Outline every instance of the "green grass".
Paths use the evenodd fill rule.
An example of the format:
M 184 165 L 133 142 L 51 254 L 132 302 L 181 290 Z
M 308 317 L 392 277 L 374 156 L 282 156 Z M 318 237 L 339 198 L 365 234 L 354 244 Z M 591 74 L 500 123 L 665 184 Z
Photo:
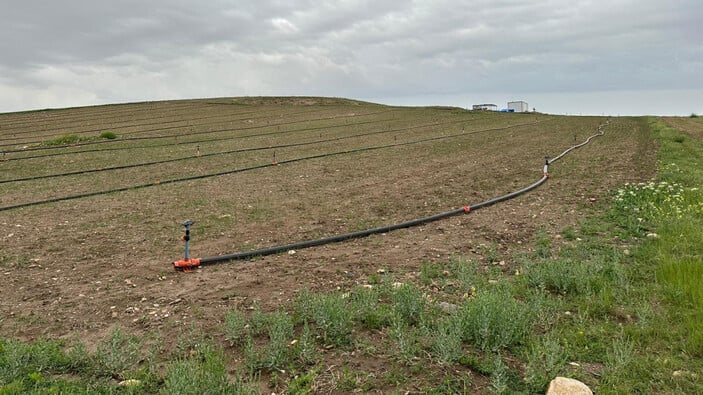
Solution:
M 43 142 L 42 145 L 50 146 L 57 145 L 66 145 L 75 144 L 86 140 L 82 137 L 74 134 L 68 134 L 66 135 L 60 136 Z

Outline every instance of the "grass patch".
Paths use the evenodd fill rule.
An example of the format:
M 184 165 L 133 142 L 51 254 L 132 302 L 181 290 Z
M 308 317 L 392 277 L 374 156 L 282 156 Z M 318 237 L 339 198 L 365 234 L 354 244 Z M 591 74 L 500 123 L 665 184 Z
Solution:
M 62 145 L 66 145 L 75 144 L 80 142 L 85 141 L 85 138 L 74 134 L 68 134 L 66 135 L 60 136 L 50 140 L 46 140 L 41 144 L 47 146 Z
M 103 131 L 99 136 L 101 138 L 110 140 L 115 139 L 119 136 L 113 132 L 109 131 Z

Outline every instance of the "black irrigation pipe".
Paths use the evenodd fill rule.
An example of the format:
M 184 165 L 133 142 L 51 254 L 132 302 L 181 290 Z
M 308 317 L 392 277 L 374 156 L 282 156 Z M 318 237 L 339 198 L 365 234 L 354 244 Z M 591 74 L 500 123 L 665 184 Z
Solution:
M 376 146 L 358 148 L 354 149 L 314 155 L 292 159 L 279 161 L 274 164 L 266 164 L 199 175 L 167 180 L 141 184 L 107 190 L 91 192 L 24 203 L 0 207 L 0 211 L 4 211 L 58 202 L 73 200 L 119 192 L 136 190 L 145 188 L 182 182 L 204 179 L 218 176 L 227 175 L 260 169 L 278 165 L 294 163 L 302 161 L 342 155 L 376 150 L 409 145 L 452 138 L 460 137 L 476 133 L 476 131 L 471 131 L 450 135 L 440 136 L 405 142 Z M 509 126 L 484 130 L 500 130 L 507 129 L 518 126 L 518 125 Z
M 131 135 L 155 131 L 177 129 L 177 128 L 208 125 L 214 122 L 198 124 L 186 124 L 189 122 L 207 119 L 219 118 L 230 118 L 222 122 L 215 122 L 214 124 L 229 122 L 240 121 L 248 118 L 243 118 L 231 119 L 230 117 L 246 115 L 255 113 L 253 110 L 248 112 L 237 113 L 222 115 L 215 115 L 165 121 L 162 119 L 167 118 L 171 119 L 174 117 L 165 116 L 145 118 L 137 121 L 149 121 L 146 123 L 134 123 L 135 121 L 118 122 L 115 124 L 105 124 L 101 127 L 93 126 L 89 129 L 76 130 L 72 130 L 71 134 L 81 134 L 108 131 L 118 132 L 121 135 Z M 69 126 L 64 126 L 47 129 L 27 131 L 23 131 L 12 133 L 13 137 L 0 137 L 0 142 L 15 140 L 19 140 L 26 137 L 19 135 L 31 134 L 35 136 L 40 132 L 47 132 L 73 129 Z M 120 132 L 123 129 L 137 128 L 158 125 L 174 124 L 176 123 L 187 123 L 184 125 L 162 128 L 151 128 L 138 130 L 130 132 Z M 45 140 L 33 141 L 19 141 L 12 143 L 4 143 L 2 146 L 40 143 Z
M 278 131 L 254 134 L 213 138 L 188 141 L 181 141 L 173 143 L 158 144 L 142 146 L 133 146 L 105 148 L 83 150 L 77 151 L 61 152 L 39 155 L 26 156 L 15 158 L 8 158 L 2 159 L 0 156 L 0 161 L 11 161 L 49 157 L 80 154 L 85 153 L 143 149 L 191 144 L 200 144 L 208 142 L 212 142 L 234 140 L 256 137 L 275 135 L 281 135 L 293 133 L 317 130 L 325 130 L 343 127 L 355 126 L 393 121 L 397 119 L 391 118 L 386 119 L 328 126 L 322 126 L 310 128 L 305 128 L 282 131 Z M 414 126 L 409 128 L 401 128 L 388 131 L 398 131 L 415 128 Z M 441 124 L 432 124 L 427 126 L 435 126 Z
M 19 127 L 23 127 L 39 122 L 53 122 L 57 121 L 68 122 L 79 122 L 85 119 L 86 116 L 103 116 L 110 119 L 119 117 L 124 114 L 136 115 L 144 113 L 152 114 L 154 110 L 161 112 L 166 112 L 177 111 L 184 108 L 203 107 L 208 107 L 210 106 L 194 103 L 178 103 L 166 101 L 158 101 L 154 102 L 143 102 L 101 105 L 81 107 L 74 107 L 58 109 L 35 110 L 5 113 L 0 113 L 0 122 L 5 121 L 3 124 L 12 128 Z M 117 107 L 131 107 L 129 108 L 115 108 Z
M 47 150 L 92 145 L 125 142 L 123 141 L 138 141 L 185 137 L 195 135 L 199 135 L 226 132 L 249 130 L 288 125 L 306 122 L 311 122 L 358 117 L 383 113 L 392 111 L 394 110 L 386 110 L 373 113 L 356 114 L 352 116 L 337 116 L 322 118 L 310 119 L 284 122 L 273 124 L 261 125 L 237 128 L 233 128 L 205 131 L 192 131 L 186 134 L 153 136 L 131 137 L 117 139 L 94 141 L 57 146 L 46 146 L 34 147 L 22 149 L 4 150 L 0 146 L 0 152 L 9 153 L 25 152 Z M 153 131 L 180 128 L 175 126 L 174 128 L 156 129 Z M 190 126 L 179 127 L 186 128 Z
M 259 113 L 256 111 L 247 111 L 243 112 L 236 112 L 224 115 L 215 115 L 162 122 L 139 123 L 130 125 L 118 126 L 105 125 L 104 127 L 97 128 L 93 126 L 89 129 L 74 131 L 74 134 L 92 133 L 107 130 L 117 132 L 121 135 L 124 136 L 157 131 L 163 131 L 184 128 L 190 128 L 198 126 L 219 125 L 224 123 L 251 120 L 257 120 L 271 118 L 277 115 L 282 116 L 288 114 L 284 112 L 269 113 L 258 117 L 232 118 L 224 120 L 220 122 L 209 122 L 194 124 L 188 124 L 163 128 L 152 128 L 139 130 L 128 132 L 120 132 L 121 129 L 136 128 L 148 126 L 178 123 L 186 123 L 197 120 L 232 117 Z M 23 144 L 39 144 L 45 140 L 33 140 L 31 141 L 19 141 L 3 144 L 4 147 L 15 146 Z M 140 121 L 151 121 L 170 117 L 166 115 L 161 115 L 140 119 Z M 65 130 L 70 129 L 69 125 L 47 129 L 41 129 L 42 132 L 48 131 Z M 295 115 L 321 112 L 319 109 L 312 109 L 308 111 L 296 111 Z M 18 140 L 24 137 L 7 137 L 5 138 L 0 138 L 0 141 Z M 21 134 L 34 134 L 38 131 L 14 132 L 14 136 Z M 198 107 L 188 107 L 188 111 L 194 111 Z M 61 148 L 66 146 L 60 146 L 58 147 L 47 147 L 50 148 Z M 128 122 L 122 122 L 123 124 Z
M 123 136 L 130 136 L 141 133 L 166 131 L 180 129 L 214 125 L 220 125 L 232 122 L 245 121 L 249 119 L 257 120 L 262 119 L 271 118 L 272 114 L 269 114 L 257 117 L 231 118 L 230 117 L 250 114 L 255 112 L 244 112 L 225 115 L 217 115 L 206 117 L 193 118 L 167 122 L 161 122 L 113 128 L 108 127 L 88 130 L 83 130 L 75 133 L 88 133 L 107 130 L 106 129 L 117 132 Z M 88 142 L 57 146 L 45 146 L 19 150 L 17 151 L 25 151 L 41 149 L 50 149 L 92 144 L 118 141 L 119 140 L 107 140 L 109 141 Z M 120 130 L 135 127 L 159 125 L 177 122 L 187 124 L 184 125 L 150 128 L 129 132 L 120 132 Z M 32 140 L 30 141 L 21 141 L 3 144 L 3 147 L 15 146 L 23 144 L 41 144 L 46 140 Z M 187 123 L 194 120 L 213 119 L 211 118 L 229 118 L 219 122 L 206 122 L 191 124 Z M 136 138 L 122 138 L 119 141 L 131 140 Z M 317 110 L 312 110 L 302 114 L 319 112 Z M 56 130 L 65 130 L 67 127 L 62 127 Z M 157 117 L 153 119 L 164 118 L 162 117 Z
M 119 170 L 176 162 L 220 155 L 232 154 L 284 148 L 298 147 L 332 142 L 361 137 L 390 133 L 394 132 L 438 125 L 434 124 L 422 125 L 405 128 L 369 132 L 306 142 L 284 144 L 245 148 L 218 152 L 202 154 L 198 156 L 190 156 L 133 164 L 82 170 L 60 173 L 2 180 L 0 180 L 0 184 L 15 182 L 21 182 L 75 175 L 78 175 Z M 489 131 L 495 131 L 496 128 L 469 131 L 467 134 L 471 134 Z M 534 123 L 520 124 L 512 125 L 509 127 L 516 127 L 529 125 Z
M 79 154 L 86 153 L 141 149 L 202 143 L 209 142 L 223 141 L 265 136 L 278 135 L 317 130 L 322 130 L 386 122 L 391 122 L 399 119 L 393 118 L 385 118 L 385 119 L 333 125 L 329 126 L 322 126 L 253 134 L 184 141 L 172 143 L 147 145 L 148 146 L 134 146 L 92 149 L 76 151 L 60 152 L 38 155 L 33 155 L 7 158 L 1 150 L 0 162 L 12 161 L 50 157 Z M 444 122 L 439 122 L 435 123 L 403 128 L 390 129 L 389 132 L 407 130 L 429 126 L 439 126 L 468 121 L 463 119 Z M 175 138 L 199 134 L 217 133 L 246 129 L 228 129 L 203 132 L 195 132 L 185 135 L 176 136 Z M 260 128 L 268 128 L 269 124 L 260 126 L 245 128 L 248 130 Z M 296 121 L 291 123 L 272 125 L 275 126 L 305 122 L 307 121 Z M 366 114 L 364 115 L 376 115 L 380 113 L 393 111 L 392 110 Z M 59 147 L 50 147 L 54 149 L 72 148 L 71 147 L 61 146 Z M 112 140 L 113 143 L 119 140 Z
M 198 259 L 189 259 L 186 255 L 185 259 L 173 262 L 173 266 L 177 270 L 189 271 L 202 265 L 248 259 L 256 257 L 276 254 L 287 251 L 306 248 L 344 241 L 349 239 L 360 238 L 378 234 L 384 234 L 392 231 L 416 226 L 458 215 L 472 212 L 519 196 L 535 189 L 546 182 L 549 177 L 549 165 L 560 159 L 571 151 L 587 144 L 594 138 L 604 134 L 601 124 L 598 128 L 599 133 L 591 136 L 584 142 L 569 148 L 553 159 L 546 159 L 543 169 L 543 176 L 537 181 L 519 190 L 472 205 L 469 205 L 434 215 L 385 226 L 317 239 L 298 242 L 255 250 Z

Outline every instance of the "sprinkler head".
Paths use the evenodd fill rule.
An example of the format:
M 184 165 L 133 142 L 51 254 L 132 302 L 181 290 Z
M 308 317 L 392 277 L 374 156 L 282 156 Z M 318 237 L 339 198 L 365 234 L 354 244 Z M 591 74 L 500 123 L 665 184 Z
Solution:
M 194 221 L 190 220 L 187 220 L 182 223 L 182 224 L 184 227 L 188 227 L 193 224 L 194 224 Z

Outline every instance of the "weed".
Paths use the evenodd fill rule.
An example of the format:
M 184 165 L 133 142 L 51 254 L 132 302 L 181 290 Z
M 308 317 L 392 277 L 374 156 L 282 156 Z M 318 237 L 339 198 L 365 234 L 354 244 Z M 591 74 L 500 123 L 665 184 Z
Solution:
M 530 386 L 533 393 L 541 393 L 545 391 L 548 384 L 552 379 L 561 373 L 567 361 L 567 353 L 560 343 L 559 339 L 552 335 L 548 335 L 535 338 L 533 342 L 529 345 L 526 357 L 525 382 Z
M 442 271 L 440 266 L 426 261 L 422 263 L 420 270 L 420 279 L 424 285 L 429 285 L 436 279 L 442 277 Z
M 117 136 L 114 132 L 108 131 L 103 131 L 99 136 L 100 138 L 107 139 L 116 139 L 117 137 Z
M 228 311 L 225 316 L 225 335 L 231 345 L 235 345 L 243 343 L 246 334 L 247 326 L 247 322 L 245 314 L 237 309 L 235 308 Z
M 468 293 L 478 285 L 478 275 L 476 270 L 476 266 L 465 260 L 456 260 L 451 262 L 450 271 L 456 278 L 459 282 L 464 293 Z
M 431 335 L 431 347 L 433 355 L 437 357 L 439 361 L 445 364 L 452 364 L 458 361 L 462 356 L 462 326 L 459 320 L 452 316 L 446 318 L 439 322 L 436 329 Z
M 349 302 L 354 313 L 355 320 L 361 324 L 365 328 L 371 330 L 377 330 L 388 324 L 389 307 L 379 303 L 380 293 L 378 288 L 367 288 L 359 287 L 350 294 Z
M 577 239 L 576 231 L 575 231 L 573 227 L 569 226 L 562 231 L 562 235 L 565 240 L 572 241 Z
M 500 261 L 500 256 L 498 252 L 498 247 L 496 243 L 491 243 L 486 249 L 486 258 L 489 263 L 495 263 Z
M 540 229 L 537 234 L 535 244 L 535 255 L 539 258 L 548 258 L 551 254 L 552 240 L 550 236 L 546 232 L 544 229 Z
M 59 145 L 66 145 L 75 144 L 86 140 L 86 139 L 74 134 L 67 134 L 69 135 L 64 135 L 53 139 L 42 142 L 42 145 L 48 146 Z
M 291 356 L 288 345 L 293 336 L 293 323 L 291 317 L 285 312 L 274 312 L 269 315 L 268 323 L 269 321 L 268 330 L 269 342 L 265 348 L 264 353 L 264 366 L 271 370 L 284 368 L 290 361 Z
M 298 375 L 294 375 L 293 380 L 292 378 L 288 384 L 287 394 L 291 395 L 301 395 L 313 393 L 314 385 L 319 369 L 318 367 L 317 367 L 310 370 L 304 374 Z
M 294 358 L 297 363 L 302 366 L 306 366 L 311 365 L 318 361 L 319 357 L 319 353 L 315 345 L 315 341 L 314 334 L 305 321 L 301 330 L 298 341 L 295 343 L 293 351 Z
M 530 330 L 533 320 L 533 313 L 523 304 L 512 298 L 510 294 L 502 290 L 491 289 L 484 292 L 479 292 L 475 298 L 466 302 L 458 312 L 462 328 L 463 340 L 474 344 L 483 351 L 495 351 L 522 343 Z
M 396 312 L 391 316 L 389 334 L 391 339 L 394 343 L 396 351 L 396 357 L 401 361 L 407 364 L 413 363 L 414 358 L 420 350 L 416 329 L 408 325 L 407 321 L 402 317 L 400 313 Z
M 168 366 L 161 394 L 233 394 L 258 394 L 258 383 L 253 379 L 249 382 L 240 376 L 236 377 L 233 384 L 228 381 L 226 366 L 223 356 L 212 347 L 204 347 L 196 358 L 190 358 L 183 360 L 177 361 Z
M 540 289 L 559 294 L 570 294 L 575 295 L 592 293 L 599 286 L 598 275 L 595 267 L 591 264 L 580 261 L 576 262 L 566 259 L 557 259 L 533 264 L 529 266 L 526 273 L 526 277 L 529 285 Z
M 347 310 L 347 304 L 342 295 L 338 293 L 326 295 L 312 295 L 308 293 L 301 293 L 297 300 L 296 306 L 299 314 L 303 320 L 314 322 L 317 329 L 320 333 L 322 339 L 326 344 L 338 346 L 350 344 L 352 339 L 353 317 Z
M 491 392 L 498 394 L 502 394 L 507 393 L 509 388 L 508 375 L 508 368 L 499 353 L 494 356 L 492 371 L 490 374 L 490 384 Z
M 266 328 L 268 324 L 268 316 L 262 312 L 261 308 L 257 305 L 254 305 L 252 311 L 251 316 L 249 321 L 250 333 L 254 336 L 258 336 L 263 334 L 266 332 Z
M 407 284 L 403 284 L 394 289 L 391 296 L 393 308 L 408 325 L 414 325 L 420 322 L 421 316 L 425 309 L 426 301 L 420 290 L 414 285 L 409 283 Z
M 125 377 L 128 372 L 135 370 L 142 356 L 142 346 L 140 340 L 134 336 L 125 333 L 117 326 L 112 332 L 109 338 L 98 343 L 97 350 L 94 358 L 99 373 L 107 376 L 120 377 Z

